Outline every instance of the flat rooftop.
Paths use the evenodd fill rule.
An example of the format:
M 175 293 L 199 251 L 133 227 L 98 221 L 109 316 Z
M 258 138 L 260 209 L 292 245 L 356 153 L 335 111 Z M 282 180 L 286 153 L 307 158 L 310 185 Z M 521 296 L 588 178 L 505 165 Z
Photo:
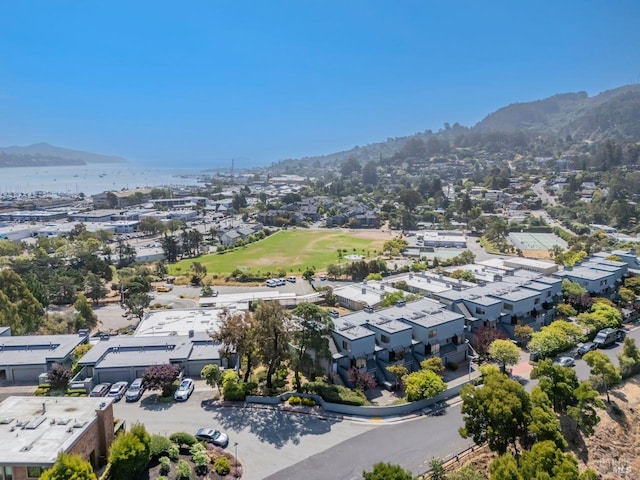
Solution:
M 97 420 L 96 411 L 103 410 L 111 407 L 112 399 L 108 398 L 78 397 L 46 397 L 10 396 L 0 403 L 0 442 L 3 446 L 0 450 L 0 465 L 50 466 L 55 462 L 60 451 L 66 451 L 76 443 L 87 429 Z
M 74 334 L 72 335 L 43 335 L 21 336 L 0 336 L 0 365 L 44 365 L 49 361 L 61 361 L 66 357 L 79 345 L 86 342 L 87 336 Z
M 158 310 L 150 311 L 139 324 L 134 334 L 135 337 L 154 336 L 167 336 L 171 335 L 188 336 L 190 331 L 197 332 L 211 333 L 218 331 L 224 311 L 222 308 L 202 308 L 204 309 Z

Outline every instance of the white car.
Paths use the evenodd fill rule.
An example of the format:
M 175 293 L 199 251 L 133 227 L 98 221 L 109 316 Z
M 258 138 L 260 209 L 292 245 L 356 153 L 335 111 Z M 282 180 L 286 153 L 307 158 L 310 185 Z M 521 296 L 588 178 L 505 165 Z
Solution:
M 117 382 L 112 385 L 107 395 L 109 397 L 111 397 L 118 401 L 124 396 L 128 386 L 128 382 L 123 381 Z
M 174 400 L 179 401 L 186 401 L 190 397 L 194 390 L 194 380 L 189 378 L 183 379 L 178 388 L 174 394 Z

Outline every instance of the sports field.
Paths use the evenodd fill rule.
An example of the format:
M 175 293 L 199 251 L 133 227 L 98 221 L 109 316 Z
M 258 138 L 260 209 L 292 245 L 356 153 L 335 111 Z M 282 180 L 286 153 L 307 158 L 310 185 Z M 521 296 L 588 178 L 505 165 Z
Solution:
M 382 250 L 384 242 L 393 238 L 389 232 L 362 230 L 306 230 L 296 229 L 278 232 L 260 241 L 223 254 L 212 254 L 190 259 L 183 260 L 169 267 L 170 274 L 179 275 L 188 273 L 194 260 L 206 266 L 208 274 L 228 274 L 237 269 L 255 272 L 275 272 L 280 269 L 290 272 L 299 273 L 310 267 L 318 271 L 324 270 L 328 264 L 339 264 L 337 249 L 347 250 L 344 255 L 358 254 L 363 256 L 365 260 L 373 258 Z
M 542 250 L 546 251 L 555 245 L 558 245 L 564 249 L 568 248 L 566 242 L 556 235 L 552 233 L 541 233 L 519 232 L 509 233 L 509 239 L 515 247 L 519 248 L 522 250 Z

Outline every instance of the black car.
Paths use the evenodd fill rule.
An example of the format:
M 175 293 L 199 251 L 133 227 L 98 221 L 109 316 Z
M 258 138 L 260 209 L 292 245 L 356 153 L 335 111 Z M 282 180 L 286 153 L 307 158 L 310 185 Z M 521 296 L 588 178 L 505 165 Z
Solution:
M 623 342 L 626 336 L 626 331 L 622 329 L 618 329 L 616 332 L 616 341 L 619 342 Z

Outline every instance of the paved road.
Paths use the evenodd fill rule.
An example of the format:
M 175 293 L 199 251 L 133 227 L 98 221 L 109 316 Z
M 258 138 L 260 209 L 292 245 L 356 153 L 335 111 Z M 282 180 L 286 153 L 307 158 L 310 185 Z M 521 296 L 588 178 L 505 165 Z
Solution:
M 328 478 L 335 480 L 351 480 L 362 479 L 362 471 L 371 469 L 372 465 L 381 461 L 397 464 L 417 475 L 427 472 L 429 462 L 435 458 L 446 459 L 472 446 L 473 442 L 467 439 L 462 439 L 458 433 L 458 427 L 462 426 L 462 417 L 459 405 L 447 409 L 446 415 L 429 417 L 424 416 L 410 421 L 386 425 L 362 433 L 270 476 L 265 480 L 324 480 Z
M 180 431 L 194 432 L 201 427 L 211 427 L 221 429 L 230 435 L 229 451 L 233 452 L 234 442 L 238 442 L 238 456 L 245 467 L 245 480 L 261 480 L 267 477 L 278 478 L 276 473 L 372 429 L 383 428 L 378 424 L 353 422 L 341 419 L 321 418 L 309 415 L 285 412 L 278 410 L 256 408 L 217 408 L 210 403 L 211 390 L 206 387 L 195 392 L 189 400 L 183 403 L 161 404 L 154 402 L 154 394 L 146 395 L 141 402 L 134 403 L 118 402 L 114 408 L 116 417 L 124 419 L 129 426 L 137 421 L 143 423 L 149 432 L 165 435 Z M 328 477 L 325 469 L 323 479 Z M 359 448 L 363 445 L 358 442 Z

